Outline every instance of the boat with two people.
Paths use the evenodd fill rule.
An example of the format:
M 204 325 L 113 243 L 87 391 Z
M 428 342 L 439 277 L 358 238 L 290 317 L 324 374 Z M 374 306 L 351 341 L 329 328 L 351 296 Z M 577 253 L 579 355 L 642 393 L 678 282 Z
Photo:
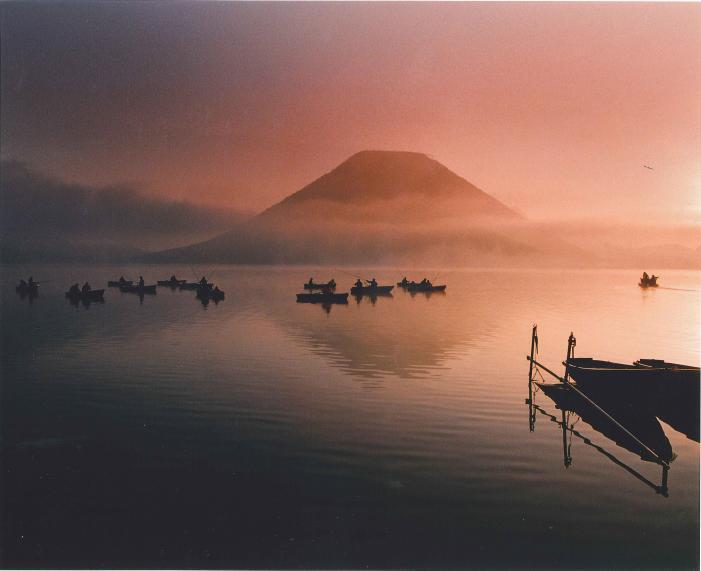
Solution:
M 73 301 L 104 301 L 104 289 L 92 289 L 87 280 L 81 288 L 78 283 L 73 284 L 65 294 L 65 297 Z
M 209 284 L 202 286 L 197 289 L 196 297 L 201 300 L 212 300 L 216 302 L 223 300 L 225 297 L 225 293 L 216 286 L 212 284 Z
M 321 290 L 326 289 L 331 290 L 335 290 L 337 286 L 336 282 L 333 278 L 325 283 L 319 283 L 315 282 L 311 276 L 309 281 L 304 284 L 304 290 Z
M 124 285 L 128 285 L 129 286 L 133 285 L 133 281 L 125 279 L 124 276 L 119 276 L 121 277 L 117 280 L 112 280 L 108 281 L 108 287 L 120 287 Z
M 187 282 L 181 283 L 178 287 L 182 290 L 198 290 L 201 288 L 207 288 L 212 289 L 214 286 L 214 284 L 210 283 L 204 275 L 199 281 L 195 282 Z
M 418 282 L 409 282 L 405 287 L 406 290 L 410 292 L 442 292 L 446 290 L 447 285 L 433 285 L 431 281 L 425 278 Z
M 364 281 L 368 284 L 364 285 L 362 280 L 359 277 L 350 291 L 353 296 L 389 296 L 394 287 L 393 285 L 383 286 L 385 285 L 380 286 L 374 277 L 372 279 Z
M 650 276 L 644 271 L 638 285 L 643 288 L 658 287 L 657 280 L 660 277 L 654 275 Z
M 156 294 L 156 290 L 157 286 L 155 284 L 151 285 L 146 285 L 143 276 L 140 276 L 137 284 L 133 285 L 124 285 L 119 288 L 121 292 L 126 293 L 135 293 L 141 296 L 147 294 L 152 295 Z

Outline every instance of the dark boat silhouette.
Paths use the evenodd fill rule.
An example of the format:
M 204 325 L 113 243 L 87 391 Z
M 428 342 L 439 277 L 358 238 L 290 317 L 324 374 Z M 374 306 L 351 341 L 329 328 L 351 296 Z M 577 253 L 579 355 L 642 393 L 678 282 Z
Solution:
M 594 429 L 621 447 L 635 454 L 645 461 L 658 462 L 658 460 L 637 442 L 607 418 L 598 410 L 564 383 L 535 383 L 554 402 L 558 409 L 573 412 Z M 652 411 L 644 407 L 635 407 L 625 400 L 610 397 L 595 401 L 609 414 L 666 462 L 672 461 L 675 457 L 670 443 L 662 427 Z
M 701 373 L 699 367 L 677 364 L 654 359 L 640 359 L 631 365 L 580 357 L 572 357 L 563 363 L 570 375 L 585 392 L 620 394 L 632 398 L 638 396 L 647 398 L 656 397 L 669 397 L 693 399 L 698 404 Z
M 199 288 L 198 287 L 196 297 L 200 299 L 204 299 L 218 301 L 225 299 L 225 293 L 217 287 L 209 287 L 203 286 Z M 208 286 L 212 286 L 209 283 Z
M 197 282 L 185 282 L 178 285 L 179 289 L 184 290 L 198 290 L 203 287 L 207 287 L 207 288 L 211 289 L 215 286 L 210 283 L 204 284 Z
M 147 294 L 156 294 L 157 285 L 142 285 L 144 286 L 136 285 L 124 285 L 119 288 L 121 292 L 128 293 L 135 293 L 140 295 Z
M 104 294 L 105 289 L 101 289 L 93 290 L 92 289 L 88 291 L 68 291 L 65 293 L 65 297 L 72 300 L 81 301 L 87 300 L 88 301 L 96 301 L 103 300 Z
M 645 278 L 646 277 L 641 278 L 638 284 L 640 287 L 645 288 L 654 287 L 658 287 L 657 280 L 659 276 L 651 276 L 653 277 Z
M 412 292 L 442 292 L 446 290 L 447 285 L 437 285 L 417 283 L 411 283 L 406 286 L 407 291 Z
M 333 279 L 326 283 L 322 283 L 308 282 L 304 284 L 304 290 L 308 290 L 327 289 L 336 290 L 336 283 Z
M 361 296 L 365 295 L 369 296 L 388 295 L 390 294 L 394 287 L 393 285 L 385 286 L 381 286 L 353 286 L 350 291 L 352 295 L 357 296 Z
M 16 292 L 22 295 L 34 295 L 38 294 L 38 285 L 35 281 L 30 284 L 26 282 L 23 282 L 16 286 Z
M 108 287 L 119 287 L 123 285 L 130 286 L 134 285 L 132 280 L 111 280 L 109 281 L 108 282 Z
M 304 293 L 296 294 L 297 302 L 304 303 L 347 303 L 349 294 L 347 293 L 335 293 L 327 291 L 326 292 L 310 293 Z
M 170 287 L 174 288 L 186 283 L 187 283 L 187 280 L 183 279 L 181 280 L 177 279 L 173 280 L 174 279 L 170 279 L 166 280 L 157 280 L 157 285 L 160 286 Z

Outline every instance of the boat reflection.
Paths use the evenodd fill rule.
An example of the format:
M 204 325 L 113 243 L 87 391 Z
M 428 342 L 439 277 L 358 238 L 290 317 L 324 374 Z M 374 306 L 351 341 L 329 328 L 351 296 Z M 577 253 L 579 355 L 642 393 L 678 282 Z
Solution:
M 566 468 L 572 465 L 572 439 L 576 438 L 593 448 L 657 493 L 667 496 L 669 463 L 676 458 L 670 442 L 649 403 L 635 405 L 623 400 L 612 398 L 596 401 L 599 405 L 636 437 L 632 437 L 564 384 L 535 383 L 533 397 L 526 400 L 529 407 L 529 429 L 534 432 L 538 413 L 542 415 L 558 426 L 562 430 L 563 453 L 563 461 Z M 610 441 L 634 454 L 646 462 L 656 463 L 661 466 L 660 484 L 655 484 L 634 468 L 603 447 L 593 441 L 575 428 L 580 420 Z M 535 395 L 542 391 L 555 405 L 560 412 L 559 416 L 548 412 L 544 406 L 535 403 Z M 638 440 L 660 457 L 659 459 L 643 447 Z

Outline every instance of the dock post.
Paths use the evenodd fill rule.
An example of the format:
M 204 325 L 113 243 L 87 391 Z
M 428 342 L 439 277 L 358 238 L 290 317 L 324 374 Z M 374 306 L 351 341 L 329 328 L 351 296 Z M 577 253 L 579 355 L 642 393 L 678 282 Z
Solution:
M 567 357 L 565 363 L 566 365 L 564 377 L 564 381 L 565 383 L 569 382 L 569 363 L 571 358 L 574 358 L 574 348 L 576 345 L 576 339 L 573 334 L 573 331 L 568 338 L 568 342 Z

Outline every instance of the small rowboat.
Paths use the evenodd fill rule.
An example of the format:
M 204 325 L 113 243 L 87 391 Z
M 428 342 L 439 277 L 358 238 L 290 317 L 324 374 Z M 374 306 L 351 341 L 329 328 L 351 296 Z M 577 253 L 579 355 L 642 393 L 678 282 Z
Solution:
M 105 289 L 100 289 L 98 290 L 91 290 L 86 292 L 80 291 L 69 291 L 65 293 L 65 297 L 74 300 L 95 301 L 99 300 L 103 300 L 104 293 Z
M 407 291 L 412 292 L 442 292 L 446 290 L 447 285 L 433 285 L 417 283 L 411 283 L 406 286 Z
M 318 293 L 304 293 L 296 294 L 297 298 L 297 302 L 302 303 L 347 303 L 349 294 L 345 293 L 320 292 Z
M 120 287 L 120 291 L 124 293 L 136 293 L 140 295 L 147 294 L 156 294 L 156 285 L 146 285 L 142 286 L 136 285 L 125 285 Z
M 181 283 L 178 287 L 182 290 L 198 290 L 204 286 L 198 282 L 187 282 Z M 210 289 L 212 289 L 214 284 L 209 283 L 205 286 Z
M 29 294 L 33 295 L 38 293 L 38 284 L 35 282 L 30 285 L 28 283 L 20 284 L 16 286 L 16 292 L 25 295 Z
M 170 287 L 174 288 L 186 283 L 188 281 L 186 280 L 180 280 L 176 279 L 174 280 L 170 279 L 168 280 L 158 280 L 157 283 L 158 286 L 163 286 Z
M 654 280 L 643 280 L 641 279 L 638 285 L 643 288 L 656 287 L 658 287 L 658 285 L 655 278 Z
M 336 283 L 333 279 L 326 283 L 313 283 L 315 282 L 310 283 L 308 282 L 304 284 L 304 290 L 329 289 L 334 290 L 336 287 Z
M 350 291 L 352 295 L 357 296 L 361 296 L 365 295 L 372 296 L 385 295 L 389 295 L 394 287 L 395 286 L 356 286 L 352 287 Z
M 129 286 L 133 285 L 133 281 L 131 280 L 127 280 L 121 281 L 118 280 L 114 281 L 108 281 L 108 287 L 119 287 L 123 285 L 125 285 Z

